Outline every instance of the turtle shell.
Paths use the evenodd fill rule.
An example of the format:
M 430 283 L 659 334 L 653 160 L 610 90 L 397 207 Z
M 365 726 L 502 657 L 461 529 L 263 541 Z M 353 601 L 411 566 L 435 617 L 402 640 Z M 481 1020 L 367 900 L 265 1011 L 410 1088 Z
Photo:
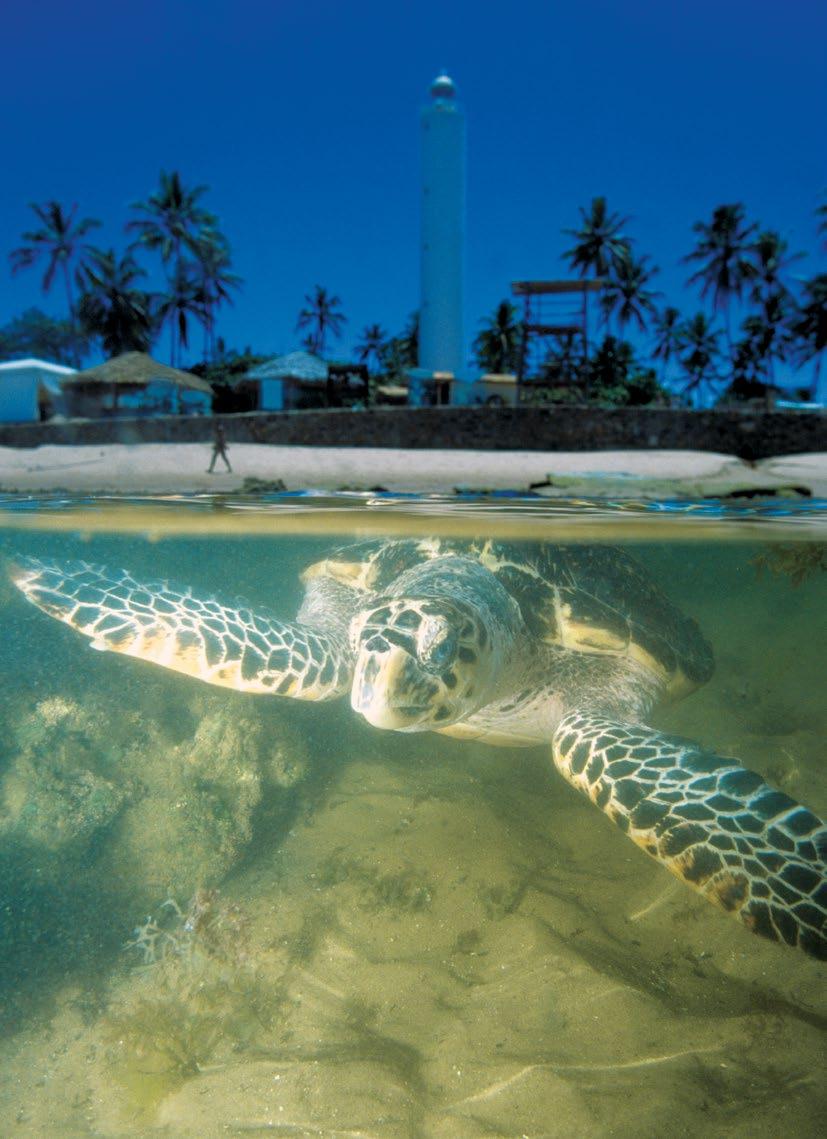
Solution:
M 308 567 L 302 574 L 302 580 L 306 582 L 317 576 L 328 576 L 365 593 L 381 593 L 404 572 L 426 559 L 454 554 L 477 555 L 469 543 L 456 542 L 452 543 L 436 539 L 373 540 L 367 540 L 334 550 L 329 557 Z
M 327 575 L 360 591 L 381 594 L 400 574 L 425 559 L 459 555 L 476 557 L 517 600 L 527 632 L 539 641 L 581 652 L 628 657 L 658 676 L 668 697 L 678 698 L 706 682 L 713 672 L 712 652 L 695 621 L 681 613 L 637 560 L 618 547 L 535 543 L 475 542 L 429 538 L 396 540 L 369 540 L 336 550 L 329 557 L 309 567 L 302 576 L 305 581 L 317 575 Z
M 694 620 L 684 615 L 659 587 L 640 562 L 618 547 L 577 545 L 515 544 L 488 542 L 481 548 L 479 557 L 518 602 L 527 630 L 541 641 L 586 653 L 628 656 L 661 679 L 666 697 L 679 698 L 707 681 L 715 668 L 711 648 Z

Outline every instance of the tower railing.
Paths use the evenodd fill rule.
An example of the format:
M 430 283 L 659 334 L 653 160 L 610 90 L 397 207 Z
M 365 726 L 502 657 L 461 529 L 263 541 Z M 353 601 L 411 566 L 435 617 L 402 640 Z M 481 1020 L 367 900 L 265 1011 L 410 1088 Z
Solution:
M 512 282 L 512 296 L 522 300 L 522 335 L 517 376 L 518 384 L 522 384 L 528 376 L 540 371 L 552 350 L 561 340 L 576 338 L 582 342 L 583 357 L 588 355 L 589 321 L 588 294 L 602 290 L 604 282 L 600 280 L 536 280 Z

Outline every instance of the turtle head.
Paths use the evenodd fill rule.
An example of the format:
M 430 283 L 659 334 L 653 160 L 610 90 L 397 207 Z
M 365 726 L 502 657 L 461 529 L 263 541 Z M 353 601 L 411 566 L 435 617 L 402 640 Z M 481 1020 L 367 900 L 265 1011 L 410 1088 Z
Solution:
M 380 602 L 354 616 L 350 630 L 356 663 L 351 695 L 352 707 L 376 727 L 401 731 L 435 730 L 456 723 L 489 701 L 500 659 L 483 616 L 466 603 L 447 599 L 423 598 L 396 598 Z

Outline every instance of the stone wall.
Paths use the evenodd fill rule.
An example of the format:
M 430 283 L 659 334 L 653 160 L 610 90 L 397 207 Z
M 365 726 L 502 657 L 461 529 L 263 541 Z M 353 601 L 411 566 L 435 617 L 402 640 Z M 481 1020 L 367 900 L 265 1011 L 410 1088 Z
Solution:
M 827 414 L 820 412 L 734 410 L 691 411 L 659 408 L 507 407 L 449 407 L 441 408 L 378 408 L 356 411 L 338 409 L 245 414 L 214 417 L 166 417 L 35 424 L 0 425 L 0 446 L 33 447 L 45 444 L 83 444 L 159 442 L 210 442 L 215 419 L 224 423 L 228 442 L 332 446 L 574 451 L 618 449 L 675 449 L 717 451 L 750 460 L 785 454 L 827 451 Z

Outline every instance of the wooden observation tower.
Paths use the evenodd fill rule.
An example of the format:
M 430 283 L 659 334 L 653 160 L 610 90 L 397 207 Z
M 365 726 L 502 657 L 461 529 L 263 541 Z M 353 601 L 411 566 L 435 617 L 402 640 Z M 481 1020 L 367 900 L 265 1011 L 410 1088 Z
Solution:
M 555 341 L 568 337 L 581 339 L 584 357 L 588 352 L 588 294 L 602 289 L 602 280 L 559 280 L 555 281 L 520 281 L 512 283 L 512 295 L 523 300 L 523 332 L 518 369 L 518 382 L 522 382 L 527 375 L 537 372 L 543 365 Z

